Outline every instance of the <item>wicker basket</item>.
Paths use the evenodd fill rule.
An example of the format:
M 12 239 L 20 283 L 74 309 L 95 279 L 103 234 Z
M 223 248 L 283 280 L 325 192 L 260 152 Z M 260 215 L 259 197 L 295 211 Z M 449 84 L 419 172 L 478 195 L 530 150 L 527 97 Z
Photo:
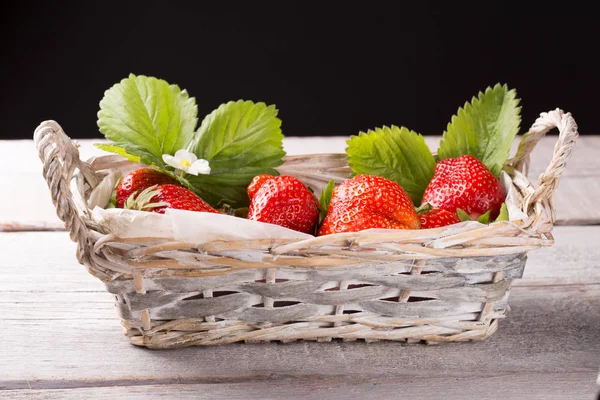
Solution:
M 198 245 L 176 241 L 171 238 L 142 237 L 122 239 L 92 219 L 89 195 L 108 173 L 118 168 L 131 168 L 128 161 L 113 155 L 81 161 L 77 148 L 55 121 L 45 121 L 37 128 L 34 136 L 53 201 L 73 240 L 78 243 L 77 259 L 115 295 L 117 309 L 125 333 L 133 344 L 156 349 L 245 342 L 312 340 L 328 341 L 332 339 L 373 341 L 380 340 L 434 343 L 485 339 L 496 331 L 498 322 L 509 310 L 507 302 L 512 280 L 522 277 L 527 251 L 554 244 L 551 232 L 555 218 L 553 194 L 578 136 L 577 126 L 570 114 L 557 109 L 541 115 L 528 133 L 523 136 L 515 157 L 508 161 L 504 169 L 512 192 L 507 201 L 512 220 L 483 225 L 473 222 L 426 230 L 371 230 L 305 239 L 220 240 Z M 341 182 L 351 175 L 343 153 L 287 157 L 279 172 L 293 175 L 319 191 L 331 178 Z M 558 128 L 559 134 L 552 161 L 535 188 L 526 177 L 530 153 L 540 139 L 552 128 Z M 74 198 L 70 183 L 74 176 L 79 197 Z M 262 256 L 256 261 L 243 256 L 251 252 Z

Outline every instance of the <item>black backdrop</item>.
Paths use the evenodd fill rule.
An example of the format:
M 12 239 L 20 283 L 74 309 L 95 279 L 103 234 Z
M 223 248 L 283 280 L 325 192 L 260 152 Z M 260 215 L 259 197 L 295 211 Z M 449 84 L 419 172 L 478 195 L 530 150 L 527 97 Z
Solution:
M 574 3 L 481 2 L 434 5 L 421 2 L 359 2 L 360 8 L 345 2 L 306 2 L 144 1 L 77 1 L 16 1 L 4 6 L 1 16 L 1 76 L 0 138 L 31 138 L 34 128 L 44 119 L 56 119 L 72 137 L 100 137 L 96 125 L 96 112 L 104 91 L 130 73 L 157 76 L 188 90 L 197 100 L 201 117 L 223 102 L 243 98 L 278 105 L 285 135 L 350 135 L 369 128 L 390 124 L 403 125 L 423 134 L 441 134 L 453 113 L 476 93 L 499 81 L 517 89 L 523 108 L 522 130 L 531 124 L 540 112 L 559 107 L 571 112 L 579 123 L 581 134 L 600 132 L 594 121 L 598 106 L 597 53 L 600 28 L 593 20 L 593 12 Z

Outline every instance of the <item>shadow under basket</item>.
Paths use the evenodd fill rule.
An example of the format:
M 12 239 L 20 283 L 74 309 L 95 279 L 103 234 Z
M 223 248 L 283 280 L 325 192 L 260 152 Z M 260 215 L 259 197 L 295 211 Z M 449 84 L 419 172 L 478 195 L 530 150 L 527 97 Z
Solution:
M 77 246 L 77 259 L 115 295 L 116 308 L 126 335 L 132 344 L 155 349 L 247 342 L 314 340 L 374 341 L 383 340 L 435 343 L 486 339 L 496 331 L 499 321 L 509 312 L 508 299 L 512 280 L 522 277 L 527 251 L 554 244 L 551 232 L 555 219 L 553 193 L 578 137 L 577 126 L 570 114 L 557 109 L 541 115 L 521 140 L 516 154 L 504 167 L 503 180 L 509 192 L 507 199 L 510 220 L 485 225 L 471 221 L 440 228 L 417 230 L 370 230 L 304 239 L 267 239 L 215 241 L 198 244 L 180 242 L 172 238 L 140 237 L 124 239 L 93 219 L 93 190 L 112 172 L 129 170 L 137 166 L 115 154 L 82 161 L 76 146 L 55 121 L 45 121 L 36 129 L 34 137 L 54 204 Z M 296 177 L 319 192 L 331 179 L 341 182 L 352 176 L 344 154 L 287 156 L 278 172 Z M 559 134 L 552 161 L 534 187 L 526 177 L 530 153 L 541 138 L 553 128 L 558 128 Z M 76 190 L 70 189 L 74 177 Z

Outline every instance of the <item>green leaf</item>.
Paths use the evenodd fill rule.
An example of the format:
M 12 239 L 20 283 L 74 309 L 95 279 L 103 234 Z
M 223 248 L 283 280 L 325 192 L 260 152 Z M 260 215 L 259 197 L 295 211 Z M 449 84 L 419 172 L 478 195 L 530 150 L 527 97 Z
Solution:
M 331 179 L 321 193 L 319 201 L 319 208 L 320 218 L 319 220 L 321 224 L 325 219 L 328 213 L 329 205 L 331 201 L 332 196 L 335 185 L 335 181 Z
M 500 211 L 498 216 L 495 220 L 494 222 L 503 221 L 508 221 L 509 219 L 508 211 L 507 207 L 505 203 L 502 203 Z
M 426 214 L 427 213 L 433 209 L 433 206 L 429 203 L 427 202 L 420 205 L 420 206 L 416 208 L 416 211 L 418 215 Z
M 201 175 L 195 176 L 186 174 L 185 177 L 191 186 L 192 190 L 198 194 L 204 200 L 214 207 L 222 200 L 226 201 L 234 207 L 243 207 L 249 205 L 249 200 L 247 194 L 247 187 L 254 177 L 257 175 L 265 173 L 275 176 L 279 174 L 275 169 L 259 169 L 251 167 L 247 168 L 241 168 L 234 171 L 214 174 L 212 170 L 210 175 Z
M 477 220 L 479 222 L 483 224 L 489 224 L 490 220 L 490 215 L 491 211 L 489 209 L 485 214 L 481 215 Z
M 146 149 L 140 146 L 121 142 L 120 143 L 106 144 L 93 144 L 98 148 L 104 151 L 115 153 L 126 158 L 130 161 L 140 163 L 151 166 L 153 165 L 158 166 L 162 166 L 164 165 L 163 161 L 147 151 Z
M 184 174 L 183 176 L 179 174 L 175 174 L 174 172 L 170 170 L 165 167 L 154 167 L 159 170 L 163 173 L 180 182 L 180 184 L 188 189 L 193 191 L 193 187 L 192 186 L 188 180 L 187 177 L 194 176 L 192 175 Z
M 187 92 L 176 85 L 171 85 L 165 81 L 152 77 L 131 75 L 106 91 L 99 108 L 97 125 L 108 140 L 119 143 L 117 147 L 122 147 L 126 144 L 142 149 L 162 161 L 162 154 L 173 154 L 178 150 L 187 147 L 193 136 L 197 123 L 197 107 L 194 98 L 190 98 Z M 131 147 L 127 147 L 127 154 L 140 155 L 132 152 Z
M 437 153 L 440 160 L 457 157 L 468 154 L 480 159 L 494 175 L 498 176 L 508 157 L 511 145 L 518 133 L 521 120 L 520 113 L 519 101 L 516 97 L 516 91 L 508 89 L 506 85 L 497 84 L 492 88 L 488 87 L 484 93 L 480 92 L 477 98 L 473 97 L 471 103 L 465 103 L 464 107 L 459 109 L 457 115 L 453 116 L 445 131 Z
M 456 211 L 460 221 L 462 222 L 471 220 L 471 217 L 463 210 L 459 208 L 457 208 Z
M 408 193 L 416 205 L 420 204 L 424 191 L 433 176 L 436 162 L 423 137 L 416 133 L 404 127 L 399 128 L 395 126 L 385 127 L 367 131 L 367 133 L 360 132 L 358 136 L 351 137 L 347 142 L 348 147 L 346 149 L 349 165 L 355 174 L 364 174 L 381 176 L 394 181 L 401 185 Z
M 200 158 L 208 160 L 211 168 L 211 175 L 185 176 L 197 193 L 211 205 L 215 205 L 222 199 L 226 199 L 239 206 L 248 205 L 247 187 L 254 177 L 261 174 L 279 175 L 275 168 L 283 163 L 284 153 L 282 143 L 281 120 L 277 118 L 278 110 L 272 105 L 240 100 L 223 104 L 204 119 L 189 149 Z

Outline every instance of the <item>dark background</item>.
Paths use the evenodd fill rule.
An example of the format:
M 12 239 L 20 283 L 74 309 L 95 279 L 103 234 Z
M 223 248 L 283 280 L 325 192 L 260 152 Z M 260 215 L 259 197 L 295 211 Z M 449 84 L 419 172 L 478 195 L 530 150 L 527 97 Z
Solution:
M 312 2 L 138 1 L 104 2 L 72 1 L 13 1 L 2 7 L 0 31 L 1 49 L 0 75 L 1 79 L 0 138 L 31 138 L 34 128 L 44 119 L 56 119 L 71 137 L 101 137 L 96 126 L 96 112 L 104 91 L 130 73 L 152 75 L 180 85 L 197 99 L 200 119 L 223 102 L 240 98 L 277 104 L 285 135 L 349 135 L 381 125 L 403 125 L 423 134 L 441 134 L 457 108 L 486 87 L 501 81 L 516 89 L 523 105 L 522 131 L 531 125 L 539 113 L 558 107 L 571 112 L 579 124 L 581 134 L 600 132 L 594 121 L 598 108 L 597 52 L 600 29 L 591 10 L 576 3 L 477 2 L 435 5 L 423 2 L 359 2 L 361 8 L 346 2 Z

